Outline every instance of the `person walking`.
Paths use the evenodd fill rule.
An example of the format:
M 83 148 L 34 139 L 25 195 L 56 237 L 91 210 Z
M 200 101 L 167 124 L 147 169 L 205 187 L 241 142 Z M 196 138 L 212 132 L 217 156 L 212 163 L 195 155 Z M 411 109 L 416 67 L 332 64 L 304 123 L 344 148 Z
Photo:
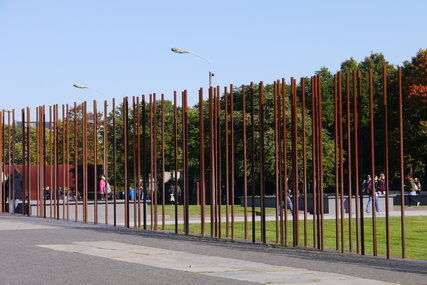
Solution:
M 370 208 L 372 201 L 373 195 L 373 191 L 377 192 L 376 193 L 375 198 L 375 210 L 376 212 L 380 212 L 379 204 L 378 200 L 379 190 L 378 186 L 379 186 L 378 180 L 378 176 L 374 176 L 374 181 L 372 181 L 372 178 L 368 185 L 366 191 L 369 195 L 368 203 L 367 204 L 365 210 L 366 213 L 370 213 Z
M 99 185 L 99 193 L 101 197 L 101 201 L 102 200 L 106 199 L 104 198 L 106 193 L 106 186 L 107 184 L 105 175 L 101 175 L 101 177 Z
M 284 186 L 282 194 L 282 197 L 285 197 L 285 191 L 287 191 L 287 210 L 288 208 L 293 216 L 294 214 L 294 210 L 292 201 L 291 196 L 292 192 L 289 186 L 288 178 L 287 176 L 285 183 L 284 181 Z M 284 208 L 284 200 L 282 203 L 282 208 Z
M 409 195 L 408 196 L 408 207 L 411 207 L 412 205 L 413 204 L 417 206 L 421 205 L 420 204 L 420 202 L 415 200 L 415 196 L 417 195 L 418 187 L 414 179 L 409 175 L 407 175 L 407 179 L 409 183 L 410 191 Z
M 381 173 L 379 178 L 378 185 L 378 190 L 379 194 L 384 195 L 386 190 L 385 175 L 384 173 Z
M 368 193 L 368 189 L 367 189 L 371 181 L 371 176 L 369 175 L 367 175 L 366 179 L 363 180 L 362 185 L 362 193 Z

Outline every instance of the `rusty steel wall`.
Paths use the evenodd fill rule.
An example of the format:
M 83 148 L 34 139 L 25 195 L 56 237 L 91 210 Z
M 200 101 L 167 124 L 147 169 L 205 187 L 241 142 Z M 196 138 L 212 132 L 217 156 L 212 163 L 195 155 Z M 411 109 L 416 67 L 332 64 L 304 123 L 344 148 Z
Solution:
M 299 86 L 295 78 L 277 80 L 272 83 L 272 93 L 267 92 L 268 86 L 263 83 L 224 87 L 222 95 L 220 86 L 199 90 L 197 112 L 190 112 L 187 90 L 181 93 L 181 107 L 177 91 L 173 93 L 173 102 L 166 103 L 163 93 L 159 102 L 155 93 L 132 98 L 131 107 L 127 96 L 119 109 L 114 98 L 111 103 L 105 101 L 103 110 L 97 108 L 97 101 L 93 100 L 91 113 L 87 102 L 64 105 L 21 109 L 21 123 L 17 122 L 15 110 L 0 110 L 0 165 L 1 179 L 0 212 L 7 213 L 10 199 L 15 199 L 15 171 L 22 176 L 23 195 L 20 214 L 88 223 L 102 223 L 155 231 L 171 231 L 177 234 L 196 234 L 227 239 L 243 239 L 263 243 L 272 242 L 287 246 L 326 249 L 325 238 L 324 129 L 329 128 L 334 146 L 333 170 L 335 198 L 333 242 L 335 251 L 368 254 L 365 240 L 372 240 L 372 255 L 378 255 L 377 221 L 375 205 L 372 201 L 372 237 L 368 238 L 364 230 L 367 217 L 364 213 L 362 186 L 361 135 L 361 109 L 362 91 L 370 101 L 365 103 L 369 108 L 369 144 L 362 147 L 369 152 L 371 158 L 362 165 L 375 177 L 375 151 L 374 144 L 376 111 L 382 112 L 385 161 L 385 192 L 386 258 L 391 258 L 389 187 L 389 138 L 387 85 L 389 81 L 385 67 L 381 82 L 374 82 L 372 70 L 363 76 L 359 70 L 345 75 L 340 72 L 334 75 L 332 92 L 334 116 L 332 126 L 325 125 L 322 109 L 325 105 L 321 76 L 300 79 Z M 398 108 L 399 154 L 400 192 L 404 206 L 404 154 L 403 150 L 402 71 L 398 68 L 398 102 L 393 102 Z M 274 214 L 267 213 L 267 169 L 273 161 Z M 401 207 L 400 233 L 401 257 L 406 258 L 405 223 L 405 207 Z M 111 191 L 110 199 L 98 196 L 101 174 L 105 175 Z M 382 106 L 374 103 L 374 84 L 382 87 Z M 194 137 L 194 128 L 198 129 L 196 141 L 189 141 L 191 133 Z M 273 109 L 267 110 L 266 101 L 272 101 Z M 345 211 L 345 199 L 348 199 L 348 216 Z M 34 112 L 36 120 L 33 125 L 30 112 Z M 273 146 L 273 153 L 266 151 L 266 146 Z M 240 198 L 242 207 L 240 212 L 236 203 Z M 290 212 L 288 200 L 292 202 L 294 211 Z M 191 148 L 198 157 L 189 157 Z M 272 135 L 266 131 L 268 127 L 275 131 Z M 174 167 L 166 170 L 166 162 Z M 18 139 L 16 132 L 19 127 L 21 134 Z M 122 150 L 122 156 L 117 156 L 118 149 Z M 190 125 L 190 118 L 198 124 Z M 123 168 L 117 169 L 119 161 Z M 373 202 L 377 194 L 373 191 Z

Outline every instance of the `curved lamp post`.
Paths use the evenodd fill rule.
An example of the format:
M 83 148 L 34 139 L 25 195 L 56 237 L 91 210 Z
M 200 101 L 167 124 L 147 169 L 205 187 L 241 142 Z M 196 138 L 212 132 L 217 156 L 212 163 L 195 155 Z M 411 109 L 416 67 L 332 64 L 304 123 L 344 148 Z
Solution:
M 93 88 L 91 88 L 87 86 L 79 84 L 73 84 L 73 87 L 80 89 L 88 89 L 92 90 L 101 95 L 105 97 L 106 97 L 106 95 L 100 91 Z
M 189 51 L 178 48 L 171 48 L 171 51 L 180 54 L 187 54 L 185 53 L 191 54 L 202 59 L 208 63 L 209 67 L 209 87 L 212 87 L 212 78 L 214 75 L 215 74 L 211 72 L 211 66 L 209 61 L 205 58 L 201 56 L 196 54 Z

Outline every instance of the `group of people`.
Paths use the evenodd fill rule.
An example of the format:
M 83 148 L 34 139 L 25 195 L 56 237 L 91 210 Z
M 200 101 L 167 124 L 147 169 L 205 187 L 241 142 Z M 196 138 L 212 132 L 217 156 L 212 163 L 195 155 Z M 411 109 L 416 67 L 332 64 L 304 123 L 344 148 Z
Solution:
M 375 175 L 373 180 L 369 174 L 362 184 L 362 193 L 370 195 L 365 209 L 365 213 L 370 213 L 374 190 L 376 194 L 374 203 L 376 212 L 381 212 L 379 205 L 378 196 L 385 195 L 386 189 L 385 173 L 381 173 L 379 176 Z M 408 202 L 408 207 L 414 205 L 419 206 L 421 203 L 414 198 L 421 190 L 421 182 L 416 178 L 412 178 L 412 175 L 407 175 L 405 179 L 409 182 L 405 186 L 409 188 Z M 178 204 L 182 204 L 181 189 L 178 184 L 178 189 L 175 189 L 175 183 L 171 183 L 169 189 L 169 202 L 173 205 L 177 199 Z M 106 179 L 105 175 L 102 175 L 99 183 L 99 193 L 103 201 L 111 192 L 110 186 Z M 293 205 L 291 197 L 291 191 L 287 180 L 283 188 L 287 190 L 287 207 L 293 215 Z M 17 194 L 15 194 L 15 199 L 21 199 L 22 193 L 22 189 L 15 186 L 15 190 Z M 16 180 L 22 182 L 22 178 L 20 181 L 20 173 L 15 171 L 14 175 L 16 175 Z M 179 197 L 175 197 L 177 193 Z M 283 203 L 281 207 L 285 207 Z M 283 192 L 283 197 L 286 195 Z
M 370 207 L 372 202 L 373 192 L 375 191 L 376 195 L 375 200 L 375 208 L 376 212 L 380 212 L 378 200 L 378 196 L 384 195 L 386 190 L 386 185 L 385 176 L 382 172 L 379 177 L 375 175 L 374 182 L 369 174 L 363 182 L 362 187 L 362 192 L 369 195 L 368 202 L 365 209 L 365 212 L 370 213 Z M 414 178 L 410 175 L 406 175 L 406 179 L 409 183 L 405 186 L 409 189 L 408 200 L 408 207 L 411 207 L 413 205 L 419 206 L 420 202 L 415 199 L 415 197 L 421 190 L 421 183 L 418 178 Z
M 385 180 L 385 176 L 382 172 L 379 177 L 375 174 L 374 181 L 372 181 L 372 177 L 369 174 L 363 182 L 362 185 L 362 192 L 369 195 L 368 203 L 367 204 L 365 210 L 366 213 L 370 213 L 370 208 L 372 201 L 374 190 L 376 195 L 375 198 L 375 208 L 376 212 L 380 212 L 381 211 L 379 207 L 378 196 L 383 195 L 384 195 L 386 190 Z
M 409 184 L 407 185 L 409 189 L 408 200 L 408 207 L 410 207 L 413 205 L 419 206 L 420 204 L 420 202 L 415 199 L 415 197 L 417 194 L 417 193 L 421 192 L 421 183 L 418 178 L 412 178 L 412 176 L 408 174 L 406 178 Z

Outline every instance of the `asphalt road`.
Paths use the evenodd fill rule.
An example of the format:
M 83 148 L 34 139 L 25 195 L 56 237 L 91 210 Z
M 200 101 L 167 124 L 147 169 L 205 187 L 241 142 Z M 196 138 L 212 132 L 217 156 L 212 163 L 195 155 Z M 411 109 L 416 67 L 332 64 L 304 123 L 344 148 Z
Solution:
M 279 248 L 235 242 L 211 240 L 207 238 L 191 237 L 99 225 L 91 225 L 47 219 L 0 215 L 0 284 L 193 284 L 268 284 L 341 284 L 427 284 L 427 264 L 425 263 L 358 256 L 328 252 L 322 252 L 288 248 Z

